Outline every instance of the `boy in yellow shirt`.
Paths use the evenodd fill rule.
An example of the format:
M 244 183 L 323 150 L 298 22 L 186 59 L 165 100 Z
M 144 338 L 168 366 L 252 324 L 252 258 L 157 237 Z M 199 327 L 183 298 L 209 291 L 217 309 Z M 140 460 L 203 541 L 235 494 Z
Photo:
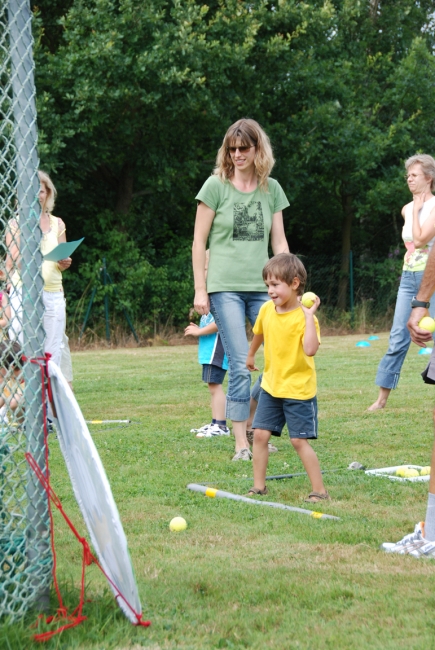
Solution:
M 270 259 L 263 269 L 263 277 L 271 300 L 262 306 L 253 329 L 254 335 L 248 354 L 246 365 L 250 371 L 258 370 L 255 366 L 255 354 L 264 341 L 265 365 L 258 405 L 253 424 L 254 433 L 253 454 L 254 487 L 250 489 L 249 494 L 267 494 L 265 482 L 268 459 L 268 443 L 271 435 L 280 436 L 283 427 L 287 423 L 291 442 L 302 462 L 311 482 L 312 491 L 305 501 L 315 503 L 330 498 L 324 486 L 318 458 L 307 440 L 317 438 L 317 423 L 316 376 L 314 358 L 320 344 L 320 333 L 317 319 L 314 315 L 320 303 L 318 296 L 310 309 L 301 304 L 299 297 L 303 292 L 307 276 L 304 266 L 296 256 L 288 253 L 282 253 Z

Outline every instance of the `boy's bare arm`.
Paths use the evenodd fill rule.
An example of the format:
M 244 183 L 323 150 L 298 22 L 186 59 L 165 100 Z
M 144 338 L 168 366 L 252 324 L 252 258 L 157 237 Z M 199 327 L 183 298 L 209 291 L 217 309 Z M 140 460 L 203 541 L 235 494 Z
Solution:
M 305 331 L 303 345 L 304 351 L 307 356 L 314 356 L 316 353 L 320 345 L 317 334 L 314 318 L 314 314 L 320 304 L 320 299 L 316 295 L 316 299 L 311 308 L 306 308 L 301 304 L 302 309 L 304 312 L 306 325 L 305 326 Z
M 218 328 L 216 323 L 211 323 L 203 328 L 201 328 L 196 324 L 191 322 L 190 325 L 185 328 L 184 335 L 187 336 L 189 335 L 197 337 L 218 332 Z
M 248 353 L 246 363 L 247 368 L 252 372 L 253 371 L 259 370 L 255 365 L 255 355 L 258 350 L 260 346 L 263 342 L 264 338 L 263 334 L 255 334 L 251 343 Z

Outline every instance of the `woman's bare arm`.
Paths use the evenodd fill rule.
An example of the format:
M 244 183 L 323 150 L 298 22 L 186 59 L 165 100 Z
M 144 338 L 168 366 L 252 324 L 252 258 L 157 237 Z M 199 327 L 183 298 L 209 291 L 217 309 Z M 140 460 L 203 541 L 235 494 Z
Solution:
M 194 306 L 195 311 L 201 315 L 209 313 L 210 305 L 206 287 L 206 275 L 205 271 L 206 261 L 206 247 L 208 238 L 215 215 L 214 211 L 201 201 L 197 208 L 194 235 L 192 250 L 192 259 L 195 291 Z
M 289 253 L 290 251 L 288 243 L 286 237 L 284 229 L 283 218 L 283 214 L 281 210 L 273 215 L 272 221 L 271 236 L 271 245 L 274 255 L 281 253 Z

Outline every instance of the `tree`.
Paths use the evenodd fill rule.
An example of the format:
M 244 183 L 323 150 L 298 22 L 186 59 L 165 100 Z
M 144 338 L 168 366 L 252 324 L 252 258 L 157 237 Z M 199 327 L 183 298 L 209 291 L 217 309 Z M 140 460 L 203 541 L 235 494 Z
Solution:
M 434 25 L 429 20 L 434 7 L 432 2 L 415 3 L 409 0 L 377 2 L 350 2 L 345 0 L 329 4 L 328 30 L 319 37 L 315 45 L 305 49 L 303 58 L 295 58 L 291 48 L 279 60 L 279 82 L 277 89 L 281 96 L 281 103 L 273 98 L 276 139 L 280 137 L 280 158 L 288 163 L 279 167 L 280 178 L 291 188 L 295 207 L 288 223 L 299 245 L 319 251 L 325 247 L 336 252 L 341 244 L 342 268 L 338 306 L 345 307 L 350 246 L 360 254 L 368 249 L 385 254 L 388 246 L 397 242 L 400 224 L 397 220 L 385 222 L 385 216 L 400 215 L 400 207 L 408 198 L 401 179 L 404 159 L 420 148 L 432 148 L 434 108 L 431 96 L 435 70 L 432 52 L 434 41 Z
M 403 159 L 420 149 L 431 149 L 434 113 L 431 91 L 434 76 L 432 2 L 407 0 L 342 0 L 302 3 L 293 0 L 263 1 L 220 0 L 201 3 L 191 0 L 149 0 L 42 0 L 37 11 L 37 81 L 42 165 L 54 174 L 59 191 L 59 212 L 68 223 L 69 237 L 87 236 L 78 256 L 79 269 L 67 282 L 67 292 L 76 300 L 103 254 L 116 266 L 116 278 L 130 293 L 134 284 L 137 314 L 157 313 L 166 319 L 176 313 L 161 297 L 163 277 L 166 287 L 179 286 L 179 269 L 172 275 L 171 267 L 184 270 L 183 298 L 176 306 L 187 316 L 189 274 L 188 259 L 195 210 L 194 197 L 213 165 L 215 155 L 227 126 L 243 115 L 258 119 L 272 137 L 278 162 L 274 172 L 292 202 L 284 218 L 292 250 L 305 253 L 341 253 L 343 261 L 338 306 L 345 307 L 349 247 L 362 256 L 367 250 L 382 256 L 397 242 L 401 226 L 398 212 L 408 196 L 401 180 Z M 133 284 L 128 270 L 133 260 L 142 270 Z

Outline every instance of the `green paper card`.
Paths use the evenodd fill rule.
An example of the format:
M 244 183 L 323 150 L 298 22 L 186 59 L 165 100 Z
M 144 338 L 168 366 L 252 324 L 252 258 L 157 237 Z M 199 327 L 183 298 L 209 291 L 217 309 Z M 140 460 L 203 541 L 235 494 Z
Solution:
M 62 243 L 58 244 L 52 251 L 43 256 L 44 261 L 48 261 L 57 262 L 64 259 L 69 258 L 82 242 L 85 238 L 81 238 L 80 240 Z

